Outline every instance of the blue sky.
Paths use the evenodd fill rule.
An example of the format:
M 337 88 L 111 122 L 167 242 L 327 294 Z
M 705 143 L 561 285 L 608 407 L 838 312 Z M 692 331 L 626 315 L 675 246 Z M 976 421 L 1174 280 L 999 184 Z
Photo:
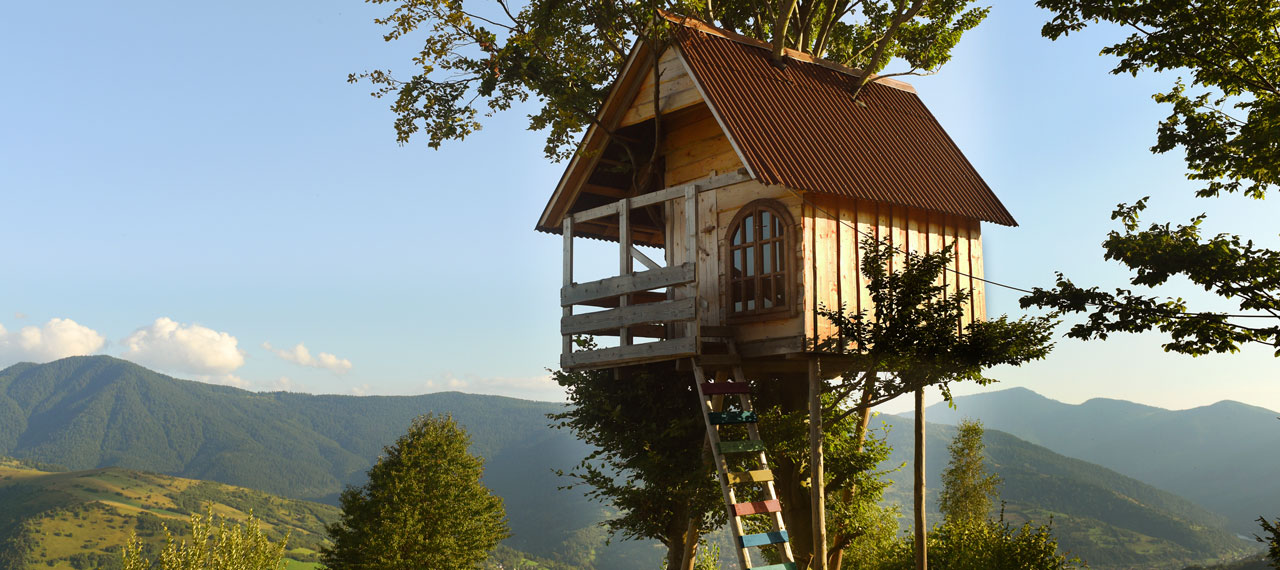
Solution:
M 387 105 L 345 81 L 347 73 L 404 65 L 415 46 L 386 44 L 373 20 L 381 10 L 358 2 L 22 3 L 9 7 L 0 27 L 5 78 L 0 85 L 0 244 L 0 365 L 87 352 L 121 356 L 173 375 L 258 389 L 357 394 L 410 394 L 452 389 L 536 399 L 562 398 L 544 370 L 558 360 L 559 239 L 531 230 L 563 167 L 542 158 L 542 135 L 525 130 L 526 106 L 494 117 L 478 135 L 435 152 L 421 143 L 397 146 Z M 1280 203 L 1242 199 L 1194 200 L 1178 155 L 1150 155 L 1155 123 L 1168 112 L 1149 99 L 1177 75 L 1111 76 L 1112 60 L 1095 55 L 1117 30 L 1093 30 L 1055 43 L 1038 37 L 1045 15 L 1027 3 L 998 1 L 989 20 L 962 40 L 953 61 L 936 76 L 911 80 L 931 110 L 1020 222 L 1019 228 L 985 227 L 986 277 L 1024 287 L 1049 284 L 1056 269 L 1083 283 L 1123 286 L 1126 273 L 1100 257 L 1113 206 L 1152 194 L 1149 219 L 1180 221 L 1208 211 L 1208 230 L 1241 233 L 1276 248 Z M 1195 359 L 1161 352 L 1157 335 L 1085 343 L 1062 339 L 1048 361 L 993 372 L 1003 386 L 1024 386 L 1069 403 L 1105 396 L 1182 409 L 1229 398 L 1280 410 L 1280 362 L 1263 349 Z M 988 289 L 990 315 L 1019 314 L 1016 293 Z M 1200 300 L 1205 294 L 1184 286 L 1173 293 Z

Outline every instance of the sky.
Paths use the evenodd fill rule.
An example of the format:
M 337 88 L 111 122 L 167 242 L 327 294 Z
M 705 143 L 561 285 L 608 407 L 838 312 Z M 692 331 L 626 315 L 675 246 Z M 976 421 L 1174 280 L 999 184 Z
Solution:
M 546 370 L 558 362 L 560 238 L 532 230 L 564 167 L 543 158 L 543 134 L 525 130 L 533 102 L 495 116 L 473 137 L 432 150 L 421 140 L 398 146 L 387 101 L 369 97 L 370 86 L 347 84 L 347 74 L 375 68 L 406 69 L 413 43 L 386 43 L 374 21 L 385 9 L 353 1 L 97 2 L 15 3 L 0 25 L 0 260 L 0 366 L 84 354 L 109 354 L 182 378 L 262 390 L 352 394 L 416 394 L 448 390 L 557 401 L 565 397 Z M 995 0 L 989 20 L 965 36 L 940 74 L 908 81 L 1019 222 L 1019 228 L 984 225 L 985 277 L 1020 287 L 1050 286 L 1057 270 L 1083 285 L 1126 286 L 1124 268 L 1103 261 L 1101 248 L 1115 204 L 1152 196 L 1146 220 L 1179 222 L 1206 211 L 1206 231 L 1240 234 L 1279 248 L 1280 200 L 1195 199 L 1179 154 L 1152 155 L 1156 122 L 1169 113 L 1149 98 L 1172 83 L 1177 73 L 1112 76 L 1113 60 L 1096 54 L 1122 32 L 1099 27 L 1052 43 L 1038 34 L 1048 14 L 1025 2 Z M 1232 399 L 1280 411 L 1280 361 L 1262 347 L 1199 358 L 1164 353 L 1153 333 L 1085 343 L 1062 338 L 1046 361 L 991 371 L 995 386 L 956 386 L 956 395 L 1021 386 L 1064 402 L 1113 397 L 1178 410 Z M 988 315 L 1021 315 L 1017 293 L 988 288 Z M 1167 290 L 1208 308 L 1230 308 L 1182 282 Z M 887 404 L 884 411 L 905 411 L 906 401 Z

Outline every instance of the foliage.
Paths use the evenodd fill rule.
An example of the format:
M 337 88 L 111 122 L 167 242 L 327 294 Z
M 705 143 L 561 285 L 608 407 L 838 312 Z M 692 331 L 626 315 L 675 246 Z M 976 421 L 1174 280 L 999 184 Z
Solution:
M 366 0 L 375 4 L 390 4 L 391 12 L 375 21 L 386 27 L 385 41 L 415 38 L 422 43 L 407 76 L 381 69 L 350 75 L 349 82 L 369 81 L 375 97 L 392 96 L 397 139 L 404 144 L 421 131 L 433 149 L 446 140 L 462 139 L 480 128 L 483 118 L 533 97 L 542 107 L 529 117 L 529 128 L 548 131 L 546 155 L 559 160 L 572 156 L 576 135 L 593 121 L 634 40 L 643 37 L 662 47 L 669 38 L 657 10 L 695 17 L 756 39 L 775 40 L 775 54 L 784 46 L 877 73 L 894 58 L 907 63 L 908 69 L 895 74 L 932 73 L 948 61 L 961 36 L 984 20 L 988 9 L 971 7 L 972 0 L 734 0 L 713 3 L 709 0 L 642 1 L 638 0 L 533 0 L 518 6 L 504 0 L 485 6 L 485 13 L 458 0 Z
M 875 406 L 928 385 L 938 387 L 949 402 L 951 383 L 965 380 L 987 385 L 995 380 L 982 376 L 983 369 L 1001 364 L 1017 365 L 1045 357 L 1052 348 L 1049 338 L 1053 322 L 1043 317 L 1023 317 L 1013 322 L 1005 316 L 961 324 L 971 294 L 966 290 L 954 295 L 942 279 L 952 254 L 951 247 L 929 254 L 899 252 L 888 242 L 866 238 L 862 243 L 865 253 L 861 264 L 866 278 L 874 309 L 851 314 L 843 309 L 820 308 L 819 314 L 833 321 L 839 333 L 818 343 L 819 350 L 848 355 L 851 363 L 834 389 L 839 401 L 855 392 L 863 393 L 864 401 L 856 408 L 850 408 L 848 413 Z
M 1056 13 L 1041 32 L 1052 40 L 1083 29 L 1091 22 L 1102 21 L 1121 25 L 1134 32 L 1119 43 L 1104 48 L 1101 53 L 1121 58 L 1113 72 L 1136 74 L 1142 70 L 1186 69 L 1192 74 L 1189 85 L 1180 78 L 1168 91 L 1154 95 L 1156 101 L 1171 105 L 1171 114 L 1158 125 L 1154 153 L 1184 150 L 1189 179 L 1203 183 L 1196 195 L 1207 197 L 1236 192 L 1260 199 L 1280 182 L 1280 50 L 1280 6 L 1273 2 L 1242 2 L 1219 0 L 1191 3 L 1160 0 L 1038 0 L 1037 5 Z M 1142 295 L 1121 287 L 1110 293 L 1095 287 L 1080 287 L 1059 273 L 1054 289 L 1036 289 L 1020 303 L 1051 308 L 1059 313 L 1087 313 L 1087 321 L 1073 326 L 1069 335 L 1081 339 L 1105 339 L 1109 333 L 1158 330 L 1171 336 L 1164 349 L 1193 355 L 1236 351 L 1241 345 L 1253 343 L 1275 347 L 1280 358 L 1280 251 L 1260 247 L 1237 235 L 1202 236 L 1203 214 L 1182 225 L 1152 224 L 1143 230 L 1138 218 L 1148 202 L 1146 197 L 1132 205 L 1120 204 L 1111 217 L 1122 221 L 1123 231 L 1111 231 L 1104 243 L 1106 259 L 1120 261 L 1135 274 L 1130 280 L 1134 286 L 1157 287 L 1180 275 L 1236 305 L 1242 312 L 1266 318 L 1258 320 L 1190 310 L 1183 300 Z
M 360 487 L 348 487 L 341 495 L 342 519 L 328 528 L 333 545 L 322 550 L 323 564 L 335 570 L 362 568 L 433 568 L 443 570 L 475 568 L 508 532 L 501 499 L 491 494 L 480 481 L 483 462 L 467 452 L 468 435 L 451 417 L 428 414 L 415 419 L 406 434 L 384 450 L 385 455 L 370 469 L 368 483 Z
M 149 570 L 157 565 L 160 570 L 272 570 L 284 568 L 283 558 L 288 537 L 273 544 L 251 514 L 243 523 L 229 524 L 227 518 L 215 517 L 210 504 L 204 516 L 192 513 L 190 521 L 190 542 L 177 540 L 165 527 L 165 545 L 157 560 L 153 561 L 144 555 L 142 544 L 134 536 L 121 552 L 123 570 Z
M 940 509 L 945 518 L 945 523 L 953 528 L 962 529 L 978 526 L 988 520 L 992 500 L 999 495 L 999 476 L 988 474 L 983 464 L 985 444 L 983 440 L 984 430 L 981 422 L 967 419 L 958 424 L 956 434 L 948 447 L 950 459 L 942 474 L 943 489 L 939 497 Z
M 1259 517 L 1258 521 L 1264 531 L 1268 536 L 1264 537 L 1255 535 L 1257 541 L 1266 545 L 1268 550 L 1267 553 L 1273 567 L 1280 569 L 1280 518 L 1273 522 L 1269 521 L 1264 517 Z
M 558 384 L 565 388 L 570 407 L 563 412 L 549 415 L 554 427 L 568 430 L 594 450 L 567 474 L 574 482 L 566 487 L 586 486 L 586 496 L 616 508 L 618 514 L 604 522 L 611 536 L 618 535 L 625 539 L 656 539 L 668 547 L 667 563 L 676 568 L 683 555 L 687 539 L 697 540 L 697 536 L 686 536 L 691 518 L 699 535 L 725 524 L 721 494 L 713 478 L 712 464 L 699 452 L 707 439 L 690 373 L 678 373 L 669 362 L 617 371 L 624 376 L 616 379 L 614 369 L 551 373 Z

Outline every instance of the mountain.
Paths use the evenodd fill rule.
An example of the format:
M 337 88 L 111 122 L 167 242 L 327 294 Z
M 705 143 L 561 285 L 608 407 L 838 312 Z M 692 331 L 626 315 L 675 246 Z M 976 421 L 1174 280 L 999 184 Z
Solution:
M 985 436 L 988 470 L 1002 478 L 1000 492 L 1006 520 L 1017 525 L 1030 520 L 1035 524 L 1052 523 L 1061 549 L 1085 560 L 1094 568 L 1179 568 L 1243 555 L 1257 548 L 1226 529 L 1226 519 L 1183 498 L 1092 463 L 1066 457 L 1003 432 L 987 428 Z M 911 419 L 892 416 L 879 416 L 888 430 L 886 440 L 894 449 L 886 467 L 907 466 L 889 475 L 893 484 L 885 494 L 888 500 L 905 506 L 902 515 L 909 516 L 912 487 L 910 463 L 914 445 Z M 949 458 L 947 447 L 956 430 L 951 425 L 927 424 L 926 456 L 929 521 L 941 522 L 936 500 L 942 487 L 941 474 Z
M 46 567 L 63 568 L 120 568 L 119 546 L 125 544 L 133 532 L 150 548 L 159 548 L 164 540 L 163 524 L 177 535 L 187 527 L 190 512 L 204 513 L 204 504 L 212 502 L 218 514 L 241 520 L 251 509 L 266 533 L 275 541 L 288 534 L 290 569 L 313 568 L 325 536 L 324 526 L 337 520 L 339 509 L 330 505 L 288 499 L 245 488 L 111 467 L 83 471 L 61 472 L 6 458 L 0 458 L 0 565 L 0 570 Z
M 562 564 L 583 568 L 652 569 L 662 552 L 653 542 L 616 541 L 604 549 L 604 531 L 596 523 L 608 515 L 606 507 L 586 501 L 579 492 L 556 490 L 567 482 L 552 471 L 574 467 L 589 450 L 567 433 L 549 428 L 545 414 L 563 409 L 559 404 L 455 393 L 392 397 L 364 397 L 252 392 L 175 379 L 112 357 L 74 357 L 42 365 L 22 364 L 0 371 L 0 453 L 85 470 L 119 467 L 215 481 L 274 492 L 286 497 L 331 500 L 344 483 L 359 483 L 383 447 L 401 435 L 413 417 L 425 412 L 451 413 L 473 436 L 472 450 L 487 458 L 485 483 L 504 499 L 514 536 L 505 545 Z M 1168 567 L 1213 560 L 1243 547 L 1218 525 L 1220 519 L 1190 503 L 1103 468 L 1060 455 L 991 429 L 987 444 L 994 469 L 1004 478 L 1009 520 L 1046 522 L 1051 514 L 1063 547 L 1088 558 L 1095 568 Z M 944 426 L 932 426 L 930 434 L 930 485 L 936 493 L 950 431 Z M 896 457 L 910 457 L 910 429 L 889 431 Z M 892 475 L 901 482 L 891 487 L 890 498 L 909 505 L 905 471 Z
M 939 404 L 926 409 L 926 419 L 952 425 L 965 416 L 980 419 L 987 428 L 1004 431 L 1062 454 L 1098 464 L 1179 495 L 1227 516 L 1232 529 L 1245 535 L 1255 532 L 1258 516 L 1280 514 L 1280 423 L 1275 411 L 1231 401 L 1185 410 L 1168 410 L 1120 400 L 1092 399 L 1076 406 L 1054 401 L 1022 387 L 990 393 L 957 397 L 954 410 Z
M 513 535 L 505 545 L 579 567 L 645 568 L 658 556 L 652 544 L 627 542 L 604 550 L 604 531 L 596 525 L 606 513 L 599 504 L 588 502 L 580 493 L 557 490 L 566 482 L 553 471 L 572 467 L 586 455 L 587 448 L 564 431 L 549 429 L 545 415 L 562 409 L 560 404 L 454 393 L 390 397 L 259 393 L 172 378 L 113 357 L 71 357 L 41 365 L 22 363 L 0 371 L 0 454 L 84 470 L 114 466 L 249 487 L 292 498 L 333 502 L 344 485 L 363 483 L 366 472 L 384 448 L 405 432 L 414 416 L 430 412 L 451 413 L 472 435 L 471 451 L 487 458 L 485 483 L 504 499 Z

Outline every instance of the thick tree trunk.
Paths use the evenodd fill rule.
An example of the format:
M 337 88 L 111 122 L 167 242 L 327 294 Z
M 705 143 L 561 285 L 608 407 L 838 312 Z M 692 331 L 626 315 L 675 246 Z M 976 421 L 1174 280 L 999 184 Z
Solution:
M 698 519 L 690 518 L 688 522 L 687 529 L 684 539 L 684 551 L 680 565 L 677 567 L 668 566 L 668 568 L 679 568 L 679 570 L 693 570 L 695 564 L 700 535 L 698 527 Z
M 923 387 L 917 389 L 915 393 L 915 428 L 914 483 L 915 539 L 915 550 L 916 570 L 927 570 L 927 544 L 925 504 L 925 422 L 924 391 Z

